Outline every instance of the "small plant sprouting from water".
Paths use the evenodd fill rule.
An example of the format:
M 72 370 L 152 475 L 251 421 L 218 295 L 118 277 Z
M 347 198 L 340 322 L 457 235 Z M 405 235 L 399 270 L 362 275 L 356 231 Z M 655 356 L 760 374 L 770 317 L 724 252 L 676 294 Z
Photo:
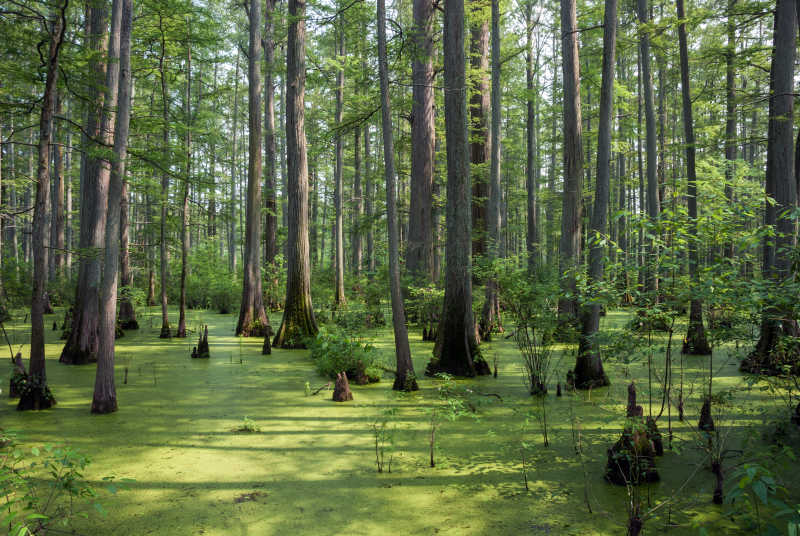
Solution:
M 261 432 L 260 427 L 251 419 L 247 416 L 245 416 L 240 426 L 235 429 L 236 432 L 245 433 L 257 433 Z
M 435 379 L 437 383 L 437 391 L 440 403 L 434 404 L 429 411 L 430 418 L 429 422 L 430 426 L 429 441 L 430 467 L 435 467 L 435 453 L 437 445 L 437 433 L 444 419 L 451 423 L 466 415 L 472 415 L 477 421 L 476 408 L 467 398 L 471 390 L 459 387 L 454 377 L 446 373 L 437 373 Z
M 396 430 L 396 425 L 394 421 L 397 412 L 396 408 L 390 408 L 382 412 L 373 422 L 371 426 L 373 433 L 375 444 L 376 466 L 378 473 L 383 473 L 385 468 L 391 474 L 392 463 L 395 445 L 394 441 Z

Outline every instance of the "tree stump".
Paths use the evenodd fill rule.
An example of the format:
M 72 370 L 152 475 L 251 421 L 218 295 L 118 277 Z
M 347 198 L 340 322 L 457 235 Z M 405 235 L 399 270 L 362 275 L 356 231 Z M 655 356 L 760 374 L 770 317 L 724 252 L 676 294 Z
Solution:
M 648 418 L 646 425 L 643 421 L 643 407 L 637 404 L 637 397 L 635 385 L 632 381 L 628 387 L 628 400 L 626 415 L 630 422 L 624 429 L 621 437 L 607 452 L 607 461 L 605 473 L 605 479 L 609 482 L 620 486 L 635 485 L 647 482 L 655 482 L 659 480 L 659 475 L 655 466 L 655 456 L 663 454 L 663 445 L 654 420 Z M 660 454 L 656 443 L 660 446 Z
M 210 358 L 210 352 L 208 340 L 208 329 L 206 324 L 203 329 L 200 336 L 199 341 L 197 348 L 197 358 Z
M 337 402 L 343 402 L 353 400 L 353 396 L 349 386 L 349 384 L 346 372 L 337 373 L 337 377 L 335 382 L 335 386 L 332 399 Z
M 707 432 L 711 432 L 715 430 L 715 426 L 711 412 L 711 401 L 709 397 L 706 397 L 702 406 L 698 426 L 699 430 Z
M 194 346 L 191 354 L 191 358 L 194 359 L 198 358 L 197 346 Z

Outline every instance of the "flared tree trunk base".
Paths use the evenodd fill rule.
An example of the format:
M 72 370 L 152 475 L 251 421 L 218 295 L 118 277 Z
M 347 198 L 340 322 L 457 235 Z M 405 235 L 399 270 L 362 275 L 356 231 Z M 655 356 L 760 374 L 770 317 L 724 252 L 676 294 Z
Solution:
M 576 362 L 575 369 L 569 372 L 567 376 L 567 384 L 577 389 L 585 390 L 608 386 L 610 382 L 604 370 L 601 359 L 599 355 L 591 356 L 579 356 Z
M 172 334 L 169 325 L 162 325 L 162 327 L 159 336 L 160 339 L 170 339 L 172 338 Z
M 800 375 L 800 330 L 796 321 L 792 320 L 782 321 L 764 320 L 762 324 L 760 337 L 755 348 L 741 363 L 740 370 L 747 373 L 774 376 L 784 375 L 788 372 L 793 375 Z
M 59 359 L 59 363 L 70 365 L 84 365 L 92 363 L 96 363 L 97 359 L 96 353 L 85 351 L 78 349 L 65 347 Z
M 91 409 L 91 414 L 107 414 L 112 413 L 117 411 L 118 407 L 116 398 L 114 398 L 101 400 L 97 399 L 93 399 Z
M 40 384 L 34 381 L 28 379 L 20 394 L 20 398 L 17 407 L 17 411 L 38 410 L 48 409 L 57 404 L 47 384 Z
M 419 388 L 415 376 L 404 372 L 403 373 L 399 372 L 396 374 L 392 389 L 396 391 L 401 391 L 408 392 L 417 391 Z

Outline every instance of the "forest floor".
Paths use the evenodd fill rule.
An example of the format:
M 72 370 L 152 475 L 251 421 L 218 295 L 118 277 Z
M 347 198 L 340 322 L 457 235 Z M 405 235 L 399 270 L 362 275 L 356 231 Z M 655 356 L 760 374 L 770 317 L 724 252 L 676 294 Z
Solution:
M 474 400 L 482 400 L 475 416 L 443 421 L 438 432 L 437 467 L 429 467 L 430 408 L 441 403 L 434 380 L 423 378 L 418 392 L 405 396 L 391 391 L 391 377 L 370 386 L 353 386 L 353 402 L 332 403 L 330 391 L 307 397 L 306 382 L 314 389 L 327 381 L 316 374 L 307 351 L 273 349 L 272 356 L 261 356 L 262 339 L 239 339 L 233 336 L 236 316 L 203 311 L 189 311 L 189 329 L 209 324 L 210 360 L 189 359 L 198 333 L 186 339 L 158 340 L 158 309 L 138 312 L 142 330 L 129 332 L 117 342 L 116 384 L 120 411 L 106 416 L 89 415 L 95 366 L 70 367 L 59 364 L 60 332 L 47 331 L 47 375 L 58 404 L 52 411 L 17 413 L 13 401 L 4 399 L 0 408 L 2 427 L 20 432 L 22 445 L 67 444 L 88 454 L 92 461 L 84 476 L 101 489 L 106 476 L 134 479 L 125 491 L 99 496 L 108 516 L 93 513 L 79 524 L 81 534 L 100 535 L 334 535 L 380 535 L 392 533 L 422 535 L 617 535 L 625 533 L 627 491 L 603 481 L 607 449 L 619 438 L 624 420 L 628 382 L 635 380 L 645 415 L 649 414 L 647 346 L 626 362 L 606 361 L 611 387 L 555 397 L 555 379 L 546 402 L 550 447 L 542 447 L 540 399 L 527 395 L 521 361 L 513 340 L 502 337 L 481 347 L 490 364 L 497 358 L 500 377 L 458 381 L 476 391 Z M 710 504 L 713 481 L 696 427 L 708 368 L 708 357 L 687 357 L 683 359 L 686 420 L 679 423 L 672 407 L 673 449 L 656 461 L 662 481 L 641 488 L 645 511 L 670 498 L 645 524 L 646 534 L 698 534 L 701 526 L 711 534 L 749 534 L 725 518 L 726 508 Z M 715 391 L 738 388 L 719 422 L 731 451 L 743 450 L 743 441 L 755 431 L 759 436 L 784 407 L 758 388 L 746 389 L 737 367 L 743 351 L 729 348 L 714 355 Z M 391 473 L 377 474 L 372 424 L 390 407 L 398 411 L 389 421 L 396 429 Z M 410 330 L 414 367 L 420 375 L 431 355 L 432 343 L 422 343 L 419 329 Z M 367 333 L 389 365 L 394 358 L 390 325 Z M 27 327 L 20 311 L 6 327 L 13 343 L 27 343 Z M 654 372 L 663 377 L 664 336 L 652 343 Z M 631 315 L 613 311 L 602 320 L 604 330 L 620 329 Z M 563 348 L 558 375 L 561 379 L 574 360 L 572 348 Z M 260 431 L 252 433 L 235 432 L 247 416 Z M 653 413 L 661 409 L 661 390 L 653 379 Z M 658 421 L 667 448 L 667 409 Z M 528 469 L 529 492 L 525 489 L 522 470 L 523 448 Z M 3 395 L 8 384 L 8 367 L 1 367 Z M 784 467 L 787 475 L 798 474 L 800 463 Z M 743 461 L 734 455 L 725 461 L 731 468 Z M 676 388 L 680 355 L 674 352 Z M 793 500 L 800 503 L 800 490 L 796 479 Z M 575 454 L 575 437 L 582 446 L 582 458 Z M 61 323 L 62 311 L 45 319 Z M 281 317 L 270 315 L 274 327 Z

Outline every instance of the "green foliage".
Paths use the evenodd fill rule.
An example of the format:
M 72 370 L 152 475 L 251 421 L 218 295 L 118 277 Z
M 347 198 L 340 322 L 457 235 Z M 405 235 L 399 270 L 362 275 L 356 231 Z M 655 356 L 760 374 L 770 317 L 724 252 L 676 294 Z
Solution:
M 375 448 L 377 472 L 382 473 L 385 467 L 390 474 L 395 446 L 395 436 L 397 429 L 394 419 L 397 413 L 397 408 L 390 408 L 381 412 L 379 416 L 372 422 L 371 426 L 375 442 Z M 388 462 L 386 458 L 388 454 Z
M 735 485 L 725 495 L 725 503 L 730 506 L 729 516 L 738 518 L 743 526 L 754 534 L 771 536 L 784 534 L 780 528 L 785 522 L 788 535 L 797 535 L 800 530 L 800 505 L 789 506 L 785 501 L 791 496 L 789 490 L 778 482 L 775 474 L 767 467 L 758 463 L 745 463 L 730 475 Z
M 16 536 L 38 535 L 53 532 L 74 533 L 72 527 L 74 520 L 89 517 L 89 507 L 104 516 L 106 512 L 98 501 L 100 495 L 97 489 L 85 482 L 84 473 L 90 461 L 86 456 L 68 446 L 47 445 L 25 449 L 18 445 L 15 433 L 0 431 L 0 494 L 4 498 L 1 524 L 9 529 L 9 534 Z M 107 477 L 103 479 L 106 484 L 105 490 L 113 495 L 121 484 L 114 484 L 114 477 Z M 123 485 L 131 480 L 122 480 Z
M 340 329 L 321 326 L 316 336 L 305 341 L 306 345 L 310 350 L 312 359 L 319 374 L 332 380 L 336 378 L 337 373 L 346 372 L 349 380 L 359 384 L 373 383 L 380 380 L 381 372 L 376 350 L 373 346 L 349 335 Z
M 242 424 L 234 431 L 248 433 L 257 433 L 261 432 L 260 427 L 251 419 L 247 416 L 244 416 Z
M 227 261 L 218 254 L 218 244 L 216 240 L 205 240 L 190 251 L 189 262 L 191 269 L 187 278 L 186 286 L 187 294 L 187 308 L 204 308 L 215 309 L 224 315 L 237 309 L 242 290 L 241 275 L 241 270 L 237 270 L 233 273 L 229 272 Z M 179 262 L 173 266 L 173 273 L 179 273 L 180 268 Z M 180 287 L 176 285 L 174 289 L 170 287 L 171 291 L 178 292 Z M 177 301 L 180 297 L 169 298 Z

